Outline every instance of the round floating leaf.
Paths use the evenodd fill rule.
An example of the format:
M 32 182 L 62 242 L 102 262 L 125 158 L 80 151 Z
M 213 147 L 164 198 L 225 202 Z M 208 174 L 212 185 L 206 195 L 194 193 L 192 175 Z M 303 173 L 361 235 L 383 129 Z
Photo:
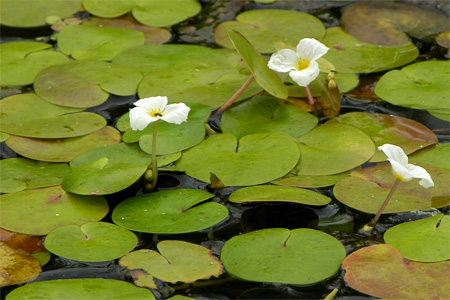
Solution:
M 16 232 L 33 235 L 45 235 L 54 229 L 66 225 L 81 225 L 88 222 L 98 221 L 104 217 L 108 211 L 108 205 L 105 199 L 100 196 L 81 196 L 68 193 L 59 186 L 31 190 L 10 194 L 0 195 L 0 204 L 2 215 L 0 219 L 0 227 Z
M 315 188 L 331 186 L 350 175 L 350 171 L 345 172 L 332 175 L 315 176 L 305 175 L 294 176 L 289 174 L 282 178 L 271 182 L 274 184 L 284 186 L 302 187 L 307 188 Z
M 7 295 L 8 300 L 30 299 L 35 300 L 39 299 L 58 300 L 62 299 L 81 300 L 91 299 L 94 300 L 108 300 L 113 299 L 122 300 L 140 300 L 144 299 L 153 300 L 155 299 L 154 295 L 147 289 L 137 287 L 130 282 L 108 279 L 90 278 L 88 279 L 61 279 L 46 281 L 36 282 L 17 288 Z
M 354 168 L 366 162 L 373 156 L 375 149 L 373 142 L 365 133 L 355 127 L 343 124 L 323 124 L 298 138 L 301 155 L 301 159 L 295 169 L 296 175 L 330 175 L 340 173 Z
M 228 211 L 226 207 L 214 202 L 200 203 L 214 196 L 213 194 L 199 190 L 183 189 L 165 190 L 133 197 L 119 203 L 113 211 L 112 216 L 114 223 L 133 231 L 167 234 L 183 233 L 199 231 L 212 226 L 224 220 L 228 215 Z
M 179 282 L 191 283 L 201 279 L 208 279 L 213 276 L 217 277 L 221 274 L 223 270 L 221 262 L 212 254 L 211 250 L 198 245 L 182 241 L 168 240 L 158 242 L 157 246 L 158 252 L 151 250 L 144 249 L 132 252 L 123 257 L 119 261 L 120 265 L 130 270 L 135 280 L 136 285 L 143 287 L 157 288 L 153 278 L 166 282 L 175 283 Z
M 34 87 L 36 94 L 48 101 L 55 104 L 64 106 L 84 108 L 98 105 L 106 101 L 110 93 L 122 96 L 131 95 L 136 93 L 137 86 L 142 78 L 141 74 L 135 70 L 125 66 L 120 66 L 100 61 L 82 60 L 84 61 L 74 61 L 64 64 L 54 66 L 47 68 L 39 73 L 34 83 Z
M 120 28 L 100 27 L 87 24 L 76 26 L 65 26 L 57 36 L 58 49 L 65 54 L 70 55 L 75 59 L 85 59 L 106 60 L 110 60 L 122 51 L 126 49 L 144 44 L 144 36 L 142 32 L 132 29 Z
M 93 222 L 84 224 L 80 226 L 74 225 L 69 225 L 60 227 L 50 232 L 45 239 L 45 245 L 46 249 L 56 255 L 74 260 L 92 262 L 113 260 L 122 256 L 134 249 L 138 242 L 136 235 L 126 229 L 110 223 L 100 222 Z
M 299 188 L 269 185 L 264 185 L 260 186 L 253 186 L 240 189 L 232 193 L 229 198 L 229 201 L 236 203 L 261 202 L 290 202 L 303 204 L 317 206 L 325 205 L 329 203 L 331 199 L 326 196 L 313 191 Z
M 308 229 L 300 229 L 290 230 L 281 228 L 265 229 L 235 236 L 226 242 L 222 249 L 221 260 L 227 272 L 231 275 L 244 280 L 263 282 L 274 282 L 299 285 L 308 285 L 317 283 L 335 274 L 339 270 L 340 265 L 346 254 L 344 246 L 332 236 L 316 230 Z
M 84 136 L 74 138 L 58 139 L 41 139 L 13 136 L 8 139 L 7 144 L 11 149 L 23 156 L 36 160 L 56 162 L 67 162 L 84 153 L 91 150 L 119 143 L 121 139 L 120 133 L 112 127 L 107 126 L 99 130 Z
M 386 243 L 395 247 L 401 254 L 404 258 L 415 261 L 428 262 L 436 262 L 450 259 L 450 250 L 448 246 L 450 243 L 450 216 L 441 214 L 428 218 L 400 224 L 390 228 L 384 233 L 384 239 Z
M 344 31 L 361 40 L 369 43 L 387 46 L 403 45 L 409 42 L 407 34 L 417 39 L 422 40 L 440 33 L 448 28 L 449 20 L 447 16 L 432 11 L 401 3 L 384 3 L 381 5 L 368 1 L 366 2 L 356 3 L 346 6 L 343 10 L 341 18 L 341 25 Z
M 450 65 L 450 61 L 425 61 L 409 65 L 399 70 L 393 70 L 383 75 L 378 82 L 375 88 L 375 94 L 379 97 L 388 102 L 395 105 L 414 108 L 425 109 L 441 109 L 450 110 L 450 83 L 448 79 Z
M 64 177 L 71 171 L 67 164 L 59 164 L 43 163 L 37 162 L 23 158 L 10 158 L 6 159 L 0 160 L 0 170 L 1 168 L 0 177 L 0 193 L 15 193 L 24 190 L 58 185 L 62 183 Z
M 0 255 L 2 262 L 0 269 L 0 286 L 4 287 L 4 286 L 20 284 L 33 280 L 38 276 L 41 271 L 41 266 L 38 260 L 25 251 L 13 245 L 0 241 Z
M 32 256 L 38 260 L 41 266 L 43 266 L 49 262 L 51 258 L 51 253 L 47 251 L 43 251 L 41 252 L 36 252 L 31 254 Z
M 0 53 L 1 57 L 0 66 L 0 85 L 7 86 L 22 86 L 32 84 L 37 74 L 43 69 L 50 66 L 65 63 L 69 60 L 67 57 L 58 52 L 51 50 L 52 46 L 48 44 L 36 42 L 20 41 L 22 42 L 13 42 L 0 44 Z
M 302 38 L 314 38 L 319 40 L 324 36 L 325 30 L 324 26 L 321 21 L 312 15 L 305 13 L 296 11 L 269 9 L 261 9 L 257 10 L 250 10 L 242 13 L 236 16 L 236 21 L 228 21 L 220 24 L 215 28 L 214 36 L 217 43 L 232 50 L 233 46 L 227 34 L 229 30 L 236 30 L 246 37 L 249 41 L 259 52 L 266 53 L 271 53 L 276 51 L 274 44 L 280 41 L 296 45 Z
M 286 104 L 276 98 L 269 96 L 256 96 L 244 102 L 238 104 L 227 109 L 222 116 L 220 124 L 221 128 L 224 133 L 229 133 L 234 135 L 239 139 L 246 135 L 254 133 L 275 132 L 282 132 L 297 137 L 311 130 L 317 125 L 318 121 L 317 117 L 304 111 L 298 107 Z
M 381 298 L 422 299 L 449 299 L 450 281 L 448 275 L 450 271 L 450 262 L 423 263 L 405 260 L 398 251 L 392 246 L 384 244 L 380 244 L 357 250 L 345 258 L 342 264 L 343 269 L 346 271 L 344 279 L 351 288 L 366 294 Z
M 352 172 L 350 177 L 344 179 L 334 186 L 334 196 L 341 202 L 348 206 L 361 211 L 374 214 L 378 211 L 395 182 L 395 178 L 392 174 L 390 163 L 383 163 L 375 166 L 364 168 L 360 170 Z M 401 182 L 383 212 L 384 213 L 392 213 L 443 207 L 450 204 L 450 196 L 448 188 L 448 183 L 450 179 L 448 172 L 434 166 L 421 164 L 428 172 L 431 176 L 435 184 L 434 187 L 426 189 L 419 185 L 419 179 L 414 179 L 409 182 Z
M 288 95 L 287 90 L 283 82 L 276 73 L 268 68 L 267 62 L 247 39 L 243 35 L 236 31 L 230 30 L 228 34 L 231 41 L 251 72 L 253 77 L 264 90 L 275 97 L 282 99 L 286 99 Z
M 52 1 L 44 0 L 39 0 L 27 1 L 25 6 L 24 2 L 15 0 L 1 0 L 0 21 L 1 24 L 13 27 L 34 27 L 46 25 L 46 18 L 49 16 L 57 16 L 61 19 L 68 17 L 75 13 L 81 9 L 81 0 Z
M 445 144 L 439 144 L 432 146 L 426 148 L 420 151 L 414 153 L 409 157 L 410 163 L 423 163 L 435 166 L 447 171 L 450 172 L 450 158 L 448 154 L 450 151 L 450 142 Z
M 129 163 L 110 163 L 108 157 L 103 157 L 101 158 L 81 165 L 73 169 L 71 173 L 64 178 L 62 185 L 65 190 L 76 194 L 85 195 L 98 195 L 111 194 L 122 190 L 128 187 L 138 180 L 143 175 L 148 166 Z
M 97 16 L 104 18 L 113 18 L 118 17 L 125 14 L 135 7 L 138 3 L 138 0 L 109 0 L 108 2 L 104 1 L 88 0 L 83 0 L 83 7 L 90 13 Z
M 376 147 L 386 144 L 393 144 L 401 147 L 407 155 L 422 148 L 438 142 L 437 138 L 433 132 L 425 126 L 420 123 L 413 120 L 396 116 L 384 114 L 370 114 L 362 112 L 352 112 L 340 116 L 329 121 L 326 123 L 339 123 L 353 126 L 361 130 L 371 137 Z M 369 161 L 373 162 L 383 161 L 387 159 L 383 152 L 377 149 L 374 155 Z
M 339 27 L 336 27 L 327 29 L 325 37 L 320 41 L 330 48 L 324 58 L 333 64 L 338 72 L 349 73 L 368 73 L 381 71 L 399 67 L 415 60 L 419 53 L 418 49 L 411 43 L 398 46 L 380 46 L 363 42 L 347 34 Z
M 184 152 L 181 158 L 176 164 L 177 169 L 184 170 L 188 175 L 208 183 L 212 172 L 227 186 L 234 186 L 255 185 L 265 183 L 283 176 L 289 172 L 297 164 L 299 157 L 298 147 L 294 139 L 288 135 L 283 133 L 260 133 L 248 135 L 238 141 L 232 134 L 223 134 L 211 136 L 207 138 L 200 144 Z
M 80 112 L 81 109 L 64 107 L 51 104 L 34 94 L 20 94 L 7 97 L 0 101 L 0 121 L 2 126 L 1 130 L 9 134 L 37 138 L 65 138 L 81 136 L 88 134 L 103 128 L 106 124 L 106 120 L 98 114 L 87 112 Z
M 0 132 L 0 142 L 3 142 L 7 140 L 8 138 L 9 140 L 10 135 L 6 133 Z

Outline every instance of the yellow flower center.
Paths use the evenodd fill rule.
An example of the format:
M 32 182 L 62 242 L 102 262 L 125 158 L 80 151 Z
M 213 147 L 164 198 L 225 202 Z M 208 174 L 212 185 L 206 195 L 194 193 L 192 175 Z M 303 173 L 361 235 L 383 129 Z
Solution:
M 159 109 L 155 109 L 151 110 L 149 114 L 150 114 L 150 116 L 155 118 L 158 117 L 162 117 L 162 111 Z
M 308 60 L 301 58 L 300 58 L 297 63 L 296 68 L 297 70 L 301 70 L 306 69 L 309 65 L 310 62 Z

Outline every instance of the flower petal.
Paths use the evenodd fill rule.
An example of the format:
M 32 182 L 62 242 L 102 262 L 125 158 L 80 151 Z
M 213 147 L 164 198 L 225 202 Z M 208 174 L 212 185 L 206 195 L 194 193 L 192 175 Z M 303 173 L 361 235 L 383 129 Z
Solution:
M 412 164 L 408 164 L 406 168 L 407 168 L 413 178 L 417 178 L 421 179 L 418 183 L 425 188 L 433 187 L 434 183 L 429 173 L 423 168 Z
M 297 64 L 298 58 L 297 54 L 292 50 L 288 49 L 283 49 L 273 54 L 272 55 L 268 63 L 268 68 L 278 72 L 288 72 L 295 69 L 295 65 Z
M 297 48 L 296 47 L 298 57 L 306 59 L 310 61 L 314 61 L 316 60 L 325 54 L 326 54 L 329 49 L 328 47 L 316 40 L 312 38 L 305 38 L 299 41 Z
M 391 164 L 393 173 L 394 174 L 396 178 L 400 179 L 402 181 L 406 182 L 412 180 L 412 178 L 414 178 L 408 169 L 403 165 L 392 159 L 388 159 L 388 160 Z
M 146 110 L 142 107 L 136 107 L 132 109 L 131 109 L 129 113 L 130 122 L 130 126 L 132 130 L 138 130 L 142 131 L 144 129 L 151 123 L 156 121 L 161 118 L 155 118 L 150 116 Z
M 163 120 L 169 123 L 181 124 L 181 123 L 186 121 L 188 117 L 188 114 L 190 110 L 190 108 L 183 103 L 179 103 L 177 104 L 171 104 L 167 106 L 166 107 L 161 118 Z
M 142 107 L 147 113 L 149 113 L 153 110 L 157 110 L 162 111 L 164 110 L 168 102 L 168 101 L 167 97 L 163 96 L 155 96 L 157 97 L 152 97 L 141 99 L 134 103 L 134 105 L 138 107 Z
M 397 146 L 390 144 L 385 144 L 383 145 L 378 147 L 379 150 L 384 152 L 386 156 L 387 156 L 389 161 L 393 160 L 406 167 L 408 163 L 408 158 L 404 152 L 403 149 Z
M 298 71 L 294 70 L 289 72 L 289 75 L 292 79 L 294 81 L 300 86 L 304 87 L 310 84 L 319 74 L 320 73 L 319 68 L 317 62 L 313 61 L 311 61 L 308 67 L 300 71 Z

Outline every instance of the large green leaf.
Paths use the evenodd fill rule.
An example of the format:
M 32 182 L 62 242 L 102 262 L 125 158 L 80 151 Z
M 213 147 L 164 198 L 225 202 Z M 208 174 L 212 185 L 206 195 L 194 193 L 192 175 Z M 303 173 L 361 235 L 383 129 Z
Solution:
M 43 69 L 53 65 L 65 63 L 69 60 L 67 57 L 58 52 L 50 50 L 53 47 L 49 44 L 36 42 L 20 41 L 0 44 L 0 55 L 1 59 L 0 64 L 0 85 L 19 86 L 32 84 L 37 74 Z
M 167 190 L 136 196 L 122 201 L 114 210 L 112 214 L 112 220 L 117 224 L 121 226 L 134 231 L 167 234 L 194 232 L 210 227 L 224 220 L 228 215 L 228 211 L 226 207 L 217 203 L 213 202 L 200 203 L 212 197 L 214 195 L 200 190 L 186 189 L 178 189 L 174 190 Z
M 245 136 L 238 141 L 233 135 L 227 134 L 222 134 L 208 137 L 200 144 L 184 152 L 180 160 L 176 162 L 176 169 L 184 170 L 188 175 L 208 183 L 212 172 L 227 186 L 233 186 L 254 185 L 268 182 L 283 176 L 289 172 L 296 164 L 299 158 L 299 152 L 297 144 L 293 138 L 286 134 L 282 133 L 260 133 Z
M 63 107 L 49 103 L 38 96 L 34 94 L 20 94 L 7 97 L 0 101 L 0 113 L 1 130 L 9 134 L 37 138 L 65 138 L 81 136 L 88 134 L 103 128 L 106 124 L 106 120 L 98 114 L 87 112 L 80 112 L 80 108 L 73 108 Z
M 375 166 L 364 168 L 360 170 L 352 172 L 349 177 L 342 180 L 334 186 L 334 196 L 340 201 L 346 205 L 358 210 L 374 214 L 378 211 L 384 201 L 396 179 L 393 175 L 390 163 L 382 163 Z M 434 187 L 426 189 L 419 185 L 417 178 L 409 182 L 401 182 L 383 212 L 384 213 L 402 212 L 416 210 L 421 210 L 444 207 L 450 204 L 450 192 L 448 188 L 448 183 L 450 179 L 450 174 L 442 169 L 430 165 L 420 164 L 426 169 L 431 176 L 435 184 Z
M 221 262 L 212 254 L 211 250 L 198 245 L 182 241 L 168 240 L 158 242 L 157 247 L 159 253 L 153 250 L 143 249 L 132 252 L 121 258 L 119 262 L 121 266 L 129 269 L 135 280 L 135 284 L 142 287 L 157 288 L 154 278 L 165 282 L 176 283 L 178 282 L 191 283 L 201 279 L 208 279 L 213 276 L 217 277 L 221 274 L 223 270 Z
M 367 73 L 383 71 L 402 66 L 415 60 L 419 53 L 416 47 L 411 43 L 398 46 L 380 46 L 363 42 L 353 37 L 342 31 L 341 27 L 335 27 L 327 29 L 325 37 L 320 41 L 330 48 L 324 58 L 331 62 L 335 67 L 338 72 L 349 73 Z
M 275 97 L 282 99 L 286 99 L 288 95 L 287 90 L 283 82 L 276 73 L 268 68 L 267 62 L 247 39 L 237 31 L 229 30 L 228 35 L 233 44 L 233 45 L 243 59 L 247 66 L 251 72 L 253 77 L 264 90 Z
M 395 247 L 401 254 L 404 258 L 415 261 L 426 262 L 436 262 L 450 259 L 450 250 L 448 246 L 450 243 L 450 216 L 441 214 L 428 218 L 400 224 L 390 228 L 385 232 L 384 237 L 385 243 Z
M 375 152 L 375 147 L 370 137 L 360 130 L 352 126 L 343 124 L 323 124 L 303 135 L 298 138 L 301 158 L 294 172 L 297 175 L 330 175 L 344 172 L 363 164 L 371 158 Z
M 138 242 L 138 240 L 135 234 L 121 227 L 110 223 L 100 222 L 91 222 L 80 226 L 74 225 L 63 226 L 53 230 L 45 237 L 45 248 L 54 254 L 59 256 L 74 260 L 92 262 L 113 260 L 122 256 L 134 249 Z
M 317 283 L 337 273 L 346 254 L 344 247 L 339 241 L 332 236 L 319 231 L 305 228 L 292 230 L 280 228 L 264 229 L 241 235 L 235 236 L 226 242 L 222 249 L 221 260 L 226 270 L 230 275 L 245 280 L 263 282 L 274 282 L 299 285 L 308 285 Z
M 143 76 L 133 69 L 125 66 L 120 66 L 101 61 L 87 60 L 81 61 L 73 61 L 47 68 L 39 73 L 34 83 L 34 87 L 36 94 L 48 101 L 55 104 L 64 106 L 84 108 L 98 105 L 106 101 L 110 93 L 121 96 L 132 95 L 136 93 L 137 86 Z
M 375 88 L 375 94 L 384 100 L 395 105 L 413 108 L 426 109 L 439 109 L 450 110 L 450 82 L 447 80 L 450 73 L 450 61 L 425 61 L 409 65 L 399 70 L 393 70 L 383 75 L 378 82 Z
M 380 244 L 357 250 L 345 258 L 342 264 L 343 269 L 346 271 L 344 279 L 350 287 L 360 292 L 380 298 L 421 299 L 448 299 L 450 295 L 450 278 L 448 275 L 450 272 L 450 262 L 423 263 L 410 261 L 402 257 L 400 253 L 391 245 Z
M 67 162 L 84 153 L 91 150 L 119 143 L 121 139 L 120 133 L 112 127 L 106 126 L 101 129 L 89 134 L 80 137 L 61 139 L 41 139 L 15 136 L 11 136 L 6 142 L 8 146 L 17 153 L 28 158 L 44 161 L 59 162 Z
M 155 299 L 154 295 L 147 289 L 137 287 L 131 283 L 117 280 L 96 278 L 90 278 L 88 279 L 61 279 L 46 281 L 36 282 L 17 288 L 7 295 L 7 300 L 14 300 L 25 299 L 36 300 L 40 299 L 55 300 L 67 299 L 76 300 L 109 300 L 113 299 L 122 300 L 140 300 L 144 299 L 153 300 Z
M 318 124 L 318 118 L 311 114 L 307 113 L 301 109 L 295 106 L 286 104 L 279 100 L 273 97 L 265 95 L 257 95 L 246 101 L 233 106 L 227 109 L 222 116 L 220 125 L 223 132 L 232 134 L 239 139 L 248 134 L 270 132 L 282 132 L 290 135 L 294 137 L 298 137 L 311 130 Z
M 331 186 L 335 184 L 341 180 L 349 176 L 352 170 L 346 172 L 330 175 L 319 175 L 315 176 L 309 175 L 298 175 L 288 174 L 282 178 L 279 179 L 271 182 L 274 184 L 284 186 L 288 186 L 308 188 L 315 188 Z
M 264 53 L 271 53 L 276 51 L 274 44 L 279 41 L 296 45 L 302 38 L 314 38 L 319 40 L 324 36 L 325 30 L 323 23 L 313 15 L 297 11 L 288 10 L 266 9 L 244 11 L 236 16 L 236 21 L 229 21 L 219 24 L 215 29 L 214 35 L 217 43 L 225 47 L 232 49 L 233 47 L 232 43 L 229 39 L 228 34 L 228 30 L 235 30 L 243 34 L 258 51 Z
M 139 0 L 113 0 L 105 1 L 87 0 L 83 0 L 83 5 L 86 10 L 90 13 L 97 16 L 104 18 L 113 18 L 118 17 L 127 13 L 137 5 Z
M 122 51 L 126 49 L 144 44 L 144 36 L 142 32 L 131 29 L 120 28 L 102 27 L 86 24 L 85 25 L 73 26 L 65 26 L 57 36 L 58 49 L 62 52 L 73 57 L 75 59 L 85 59 L 106 60 L 110 60 Z
M 62 19 L 68 17 L 81 9 L 81 0 L 68 0 L 62 1 L 40 0 L 35 0 L 26 2 L 14 0 L 2 0 L 0 3 L 0 23 L 4 25 L 15 27 L 34 27 L 46 25 L 46 18 L 49 16 L 56 16 Z
M 1 168 L 0 176 L 0 193 L 15 193 L 27 189 L 31 189 L 51 186 L 60 185 L 64 177 L 71 171 L 67 164 L 61 164 L 43 163 L 37 162 L 23 158 L 10 158 L 6 159 L 0 160 L 0 170 Z
M 104 217 L 108 211 L 108 205 L 105 199 L 100 196 L 81 196 L 68 193 L 59 186 L 24 191 L 16 193 L 0 195 L 0 210 L 2 217 L 0 220 L 0 227 L 11 231 L 33 235 L 46 235 L 52 230 L 65 225 L 81 225 L 88 222 L 98 221 Z

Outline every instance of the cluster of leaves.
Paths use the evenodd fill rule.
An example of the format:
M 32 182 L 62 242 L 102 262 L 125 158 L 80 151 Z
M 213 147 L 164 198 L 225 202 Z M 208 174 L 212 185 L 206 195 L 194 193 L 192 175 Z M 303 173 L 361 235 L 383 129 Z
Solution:
M 450 205 L 448 144 L 440 144 L 432 131 L 417 121 L 391 115 L 354 112 L 343 114 L 320 124 L 318 117 L 300 108 L 305 91 L 288 80 L 284 82 L 265 66 L 266 59 L 258 53 L 272 53 L 281 45 L 294 45 L 303 37 L 316 38 L 330 48 L 325 57 L 336 72 L 336 82 L 341 92 L 351 91 L 360 83 L 357 74 L 387 71 L 376 85 L 375 95 L 395 105 L 423 109 L 444 120 L 450 120 L 448 61 L 415 62 L 399 70 L 393 70 L 415 61 L 420 51 L 407 39 L 394 45 L 367 39 L 349 25 L 352 10 L 372 10 L 371 2 L 348 5 L 343 14 L 343 26 L 326 29 L 320 20 L 308 13 L 273 9 L 250 10 L 237 15 L 236 20 L 218 24 L 214 33 L 217 44 L 229 49 L 214 49 L 197 45 L 162 44 L 170 39 L 169 30 L 147 26 L 165 27 L 179 22 L 200 12 L 201 6 L 196 0 L 163 1 L 122 0 L 110 5 L 103 1 L 34 1 L 25 8 L 17 1 L 3 0 L 0 23 L 7 26 L 28 27 L 44 25 L 46 18 L 32 13 L 38 9 L 63 20 L 84 7 L 90 14 L 104 18 L 113 18 L 128 13 L 136 19 L 95 19 L 75 25 L 65 25 L 56 36 L 57 47 L 45 43 L 24 41 L 1 44 L 0 81 L 1 86 L 24 86 L 33 84 L 34 92 L 6 97 L 0 101 L 1 141 L 22 157 L 0 160 L 0 193 L 2 239 L 0 253 L 8 262 L 2 269 L 0 285 L 12 285 L 34 280 L 52 254 L 86 263 L 120 259 L 118 264 L 129 270 L 135 284 L 109 279 L 64 279 L 27 284 L 8 294 L 7 300 L 29 297 L 56 299 L 80 297 L 131 299 L 155 298 L 147 288 L 158 290 L 162 283 L 194 282 L 227 273 L 242 280 L 302 285 L 316 284 L 336 274 L 341 267 L 346 271 L 345 279 L 353 289 L 378 297 L 423 298 L 448 297 L 449 243 L 449 217 L 440 215 L 392 227 L 385 234 L 385 243 L 363 248 L 348 255 L 342 243 L 331 235 L 315 229 L 267 228 L 232 237 L 225 242 L 219 257 L 203 246 L 176 240 L 159 241 L 155 249 L 135 249 L 138 244 L 137 232 L 156 234 L 184 234 L 208 229 L 230 218 L 229 205 L 242 207 L 258 203 L 260 208 L 279 201 L 320 208 L 330 203 L 332 198 L 307 188 L 333 187 L 334 197 L 346 206 L 367 213 L 374 214 L 385 198 L 393 181 L 385 155 L 375 148 L 388 142 L 402 147 L 414 162 L 426 168 L 435 182 L 435 188 L 424 190 L 414 181 L 401 185 L 384 213 L 442 208 Z M 110 210 L 104 195 L 115 194 L 137 184 L 142 176 L 146 176 L 152 150 L 152 129 L 135 132 L 130 128 L 128 112 L 120 117 L 114 128 L 102 116 L 85 110 L 108 101 L 110 95 L 167 96 L 171 102 L 186 102 L 191 108 L 188 121 L 179 125 L 163 123 L 158 126 L 158 168 L 170 172 L 183 172 L 207 185 L 218 179 L 221 186 L 235 187 L 228 204 L 204 190 L 183 188 L 163 190 L 124 199 L 110 212 L 113 223 L 101 222 Z M 435 22 L 423 31 L 406 21 L 399 21 L 391 10 L 414 9 L 391 3 L 383 6 L 398 30 L 420 39 L 443 32 L 448 19 L 436 14 L 423 14 Z M 251 74 L 255 79 L 234 105 L 222 114 L 219 133 L 206 130 L 211 111 L 229 99 Z M 372 271 L 383 263 L 382 272 L 395 272 L 402 282 L 394 287 L 388 277 Z M 321 96 L 325 73 L 311 84 L 312 95 Z

